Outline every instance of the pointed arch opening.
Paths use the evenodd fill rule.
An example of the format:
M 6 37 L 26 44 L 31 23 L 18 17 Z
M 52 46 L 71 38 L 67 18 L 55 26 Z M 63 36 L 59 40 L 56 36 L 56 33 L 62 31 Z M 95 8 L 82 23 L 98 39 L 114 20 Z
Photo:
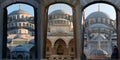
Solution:
M 75 31 L 74 33 L 75 27 L 74 28 L 75 21 L 74 16 L 75 18 L 74 14 L 73 10 L 74 10 L 72 6 L 68 4 L 64 3 L 55 3 L 54 5 L 54 3 L 50 5 L 47 7 L 46 13 L 47 11 L 46 16 L 47 14 L 46 20 L 46 24 L 47 30 L 46 28 L 47 32 L 45 36 L 48 36 L 45 38 L 50 39 L 51 39 L 52 42 L 52 45 L 54 43 L 55 39 L 61 38 L 61 35 L 63 39 L 65 36 L 68 36 L 68 39 L 76 37 L 75 36 Z M 58 52 L 58 53 L 59 54 L 64 55 L 64 54 L 60 53 L 59 52 L 62 52 L 63 50 L 60 51 L 60 49 L 65 48 L 61 45 L 59 45 L 57 49 L 57 46 L 56 48 Z M 64 56 L 65 57 L 61 59 L 63 59 L 66 58 L 64 59 L 70 58 L 72 57 L 68 57 Z M 74 48 L 76 52 L 77 50 L 76 45 L 75 43 L 75 47 Z M 56 52 L 52 52 L 53 54 L 57 54 L 57 53 Z M 75 56 L 78 54 L 73 55 Z M 68 54 L 66 54 L 66 55 L 70 55 Z M 55 47 L 55 46 L 51 46 L 54 47 Z M 50 38 L 54 38 L 52 39 Z M 67 39 L 66 37 L 65 39 Z M 69 49 L 69 46 L 68 47 Z
M 3 23 L 4 21 L 3 26 L 4 24 L 3 31 L 4 29 L 3 34 L 3 41 L 2 52 L 3 50 L 2 54 L 2 58 L 5 59 L 14 59 L 12 58 L 10 58 L 6 57 L 7 53 L 5 47 L 7 47 L 11 50 L 9 51 L 12 52 L 12 49 L 15 47 L 20 45 L 25 46 L 25 48 L 30 48 L 30 46 L 34 46 L 37 47 L 36 36 L 37 38 L 36 29 L 36 24 L 37 26 L 36 21 L 37 20 L 36 17 L 37 19 L 36 14 L 36 10 L 34 6 L 32 4 L 26 3 L 14 2 L 16 3 L 12 3 L 4 7 L 4 18 L 2 19 L 4 19 Z M 28 59 L 31 57 L 28 55 L 27 54 L 27 58 L 22 58 L 24 59 Z M 28 51 L 25 53 L 29 54 L 31 53 Z M 10 52 L 10 56 L 14 56 L 11 54 Z M 27 47 L 26 46 L 28 45 L 31 45 Z M 37 51 L 37 48 L 34 49 Z M 22 52 L 20 53 L 24 53 L 25 52 Z M 35 53 L 36 55 L 38 54 L 36 53 Z M 23 56 L 26 57 L 26 55 Z M 17 58 L 17 57 L 15 58 L 16 60 Z M 19 8 L 16 8 L 17 7 Z M 31 43 L 33 44 L 30 44 Z
M 114 6 L 108 3 L 104 2 L 94 2 L 96 3 L 92 3 L 88 5 L 88 6 L 84 8 L 83 13 L 84 30 L 84 36 L 83 34 L 84 38 L 84 48 L 83 53 L 84 53 L 86 58 L 88 59 L 107 59 L 111 57 L 112 51 L 112 49 L 113 45 L 117 45 L 117 31 L 116 26 L 117 28 L 116 20 L 117 22 L 116 17 L 117 19 L 116 14 L 116 10 Z M 94 55 L 94 58 L 93 57 L 93 55 L 89 54 L 92 53 L 89 51 L 92 51 L 96 49 L 97 52 L 99 49 L 98 46 L 100 42 L 100 46 L 99 46 L 103 52 L 105 51 L 107 52 L 107 56 L 102 57 L 100 56 L 96 56 Z M 102 54 L 105 55 L 105 54 L 106 53 Z M 99 53 L 95 53 L 97 54 Z
M 66 54 L 65 49 L 66 51 L 66 45 L 65 41 L 61 40 L 63 39 L 59 39 L 55 42 L 54 47 L 55 51 L 56 49 L 56 55 L 65 55 Z

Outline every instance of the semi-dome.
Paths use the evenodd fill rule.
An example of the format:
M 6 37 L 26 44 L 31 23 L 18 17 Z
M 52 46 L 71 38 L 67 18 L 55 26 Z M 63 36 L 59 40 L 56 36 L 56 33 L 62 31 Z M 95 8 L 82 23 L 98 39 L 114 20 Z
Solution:
M 12 42 L 12 38 L 7 38 L 7 43 L 11 43 Z
M 98 12 L 94 12 L 89 15 L 88 15 L 87 19 L 94 18 L 109 18 L 110 20 L 110 18 L 107 14 L 103 12 L 97 11 Z
M 51 11 L 50 15 L 57 14 L 65 14 L 72 15 L 70 13 L 64 10 L 56 10 L 52 12 Z
M 9 15 L 13 15 L 22 14 L 26 14 L 30 15 L 32 14 L 24 10 L 20 9 L 18 10 L 16 10 L 10 13 Z
M 92 35 L 91 39 L 94 40 L 98 40 L 98 39 L 102 40 L 106 40 L 107 38 L 102 34 L 98 34 L 97 32 L 96 34 Z
M 90 55 L 107 55 L 108 54 L 105 50 L 101 49 L 95 49 L 91 51 Z
M 88 27 L 91 28 L 103 28 L 112 29 L 110 27 L 104 24 L 97 23 L 99 24 L 93 24 Z
M 34 44 L 35 43 L 34 39 L 31 39 L 28 43 L 30 44 Z
M 27 50 L 24 46 L 20 45 L 16 46 L 12 51 L 13 52 L 23 51 L 27 51 Z

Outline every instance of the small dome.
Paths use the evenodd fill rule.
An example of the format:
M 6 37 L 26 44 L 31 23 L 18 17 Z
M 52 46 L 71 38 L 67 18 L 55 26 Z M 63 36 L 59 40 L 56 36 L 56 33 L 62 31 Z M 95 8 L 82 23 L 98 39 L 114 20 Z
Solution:
M 7 38 L 7 43 L 11 43 L 12 41 L 12 39 L 11 38 Z
M 27 50 L 24 46 L 20 45 L 16 46 L 12 51 L 13 52 L 17 51 L 15 52 L 22 51 L 27 51 Z
M 95 12 L 94 12 L 90 14 L 87 18 L 87 19 L 94 18 L 109 18 L 110 20 L 110 18 L 107 14 L 103 12 L 97 12 L 99 11 Z
M 104 24 L 93 24 L 88 27 L 90 28 L 103 28 L 112 29 L 110 27 Z
M 98 35 L 100 34 L 96 34 L 92 35 L 92 38 L 90 39 L 95 40 L 99 40 L 97 39 L 103 40 L 107 40 L 107 38 L 102 34 Z
M 9 15 L 14 15 L 21 14 L 25 14 L 32 15 L 30 13 L 24 10 L 20 9 L 18 10 L 16 10 L 10 13 Z
M 14 37 L 14 39 L 22 37 L 18 34 L 17 33 Z
M 34 44 L 35 43 L 34 39 L 31 39 L 29 42 L 29 44 Z
M 91 51 L 90 55 L 107 55 L 108 54 L 105 50 L 101 49 L 95 49 Z
M 52 12 L 51 11 L 50 15 L 57 14 L 66 14 L 71 15 L 71 14 L 64 10 L 56 10 Z

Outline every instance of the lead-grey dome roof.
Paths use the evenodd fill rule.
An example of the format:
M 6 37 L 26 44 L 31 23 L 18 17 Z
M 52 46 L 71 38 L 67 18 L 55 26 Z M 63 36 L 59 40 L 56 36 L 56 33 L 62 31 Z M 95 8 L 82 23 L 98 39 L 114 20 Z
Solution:
M 24 46 L 20 45 L 16 46 L 12 51 L 12 52 L 17 51 L 27 51 L 27 50 Z
M 20 14 L 26 14 L 30 15 L 32 14 L 24 10 L 20 9 L 18 10 L 16 10 L 10 13 L 9 15 L 13 15 Z
M 56 10 L 52 12 L 51 11 L 50 15 L 55 14 L 66 14 L 70 15 L 70 13 L 64 10 Z
M 101 49 L 95 49 L 91 51 L 90 55 L 107 55 L 108 54 L 105 50 Z
M 89 15 L 88 16 L 86 19 L 95 18 L 106 18 L 110 19 L 110 18 L 107 14 L 103 12 L 97 11 L 98 12 L 94 12 Z

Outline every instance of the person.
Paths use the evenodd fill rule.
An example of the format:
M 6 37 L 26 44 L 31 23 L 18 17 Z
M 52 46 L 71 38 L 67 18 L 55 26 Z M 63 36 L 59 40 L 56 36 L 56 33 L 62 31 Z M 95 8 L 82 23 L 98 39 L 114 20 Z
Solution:
M 86 60 L 87 59 L 85 53 L 83 53 L 82 58 L 84 60 Z
M 119 52 L 117 46 L 114 46 L 113 51 L 111 57 L 112 60 L 118 60 L 119 58 Z

